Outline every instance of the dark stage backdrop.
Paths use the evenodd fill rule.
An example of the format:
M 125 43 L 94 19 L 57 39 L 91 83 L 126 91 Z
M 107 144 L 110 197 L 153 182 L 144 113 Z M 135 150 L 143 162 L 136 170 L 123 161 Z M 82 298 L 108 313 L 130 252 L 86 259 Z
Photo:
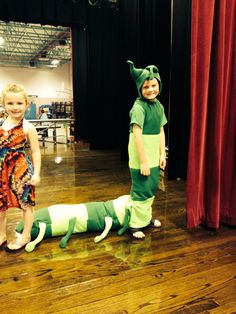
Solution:
M 169 115 L 169 123 L 168 146 L 169 150 L 168 171 L 168 179 L 174 179 L 179 178 L 186 179 L 187 173 L 187 166 L 189 142 L 190 116 L 190 52 L 191 30 L 191 0 L 173 0 L 173 22 L 171 64 L 170 69 L 171 77 L 170 92 Z
M 106 6 L 94 7 L 90 6 L 86 0 L 0 0 L 0 19 L 6 21 L 13 21 L 68 26 L 72 27 L 73 79 L 73 91 L 75 118 L 75 134 L 77 139 L 87 139 L 91 144 L 91 149 L 114 148 L 121 150 L 121 160 L 127 160 L 127 151 L 129 124 L 129 111 L 137 95 L 135 85 L 130 76 L 127 59 L 132 59 L 137 67 L 144 67 L 149 64 L 154 64 L 158 66 L 163 84 L 163 89 L 160 99 L 170 120 L 165 130 L 167 135 L 169 148 L 169 178 L 179 177 L 184 178 L 186 174 L 186 166 L 189 129 L 188 100 L 188 34 L 189 4 L 191 0 L 173 0 L 173 47 L 171 51 L 171 0 L 119 0 L 118 10 L 112 9 Z
M 168 113 L 169 82 L 170 78 L 171 5 L 171 1 L 155 0 L 140 1 L 134 0 L 125 1 L 120 0 L 118 11 L 105 8 L 90 8 L 88 16 L 89 46 L 88 84 L 91 97 L 88 100 L 88 105 L 91 111 L 89 119 L 90 128 L 89 139 L 92 149 L 105 148 L 121 148 L 121 153 L 122 159 L 127 159 L 127 149 L 129 126 L 129 112 L 137 95 L 137 91 L 134 83 L 130 76 L 129 67 L 126 60 L 131 59 L 137 67 L 144 67 L 149 64 L 154 64 L 158 66 L 164 86 L 160 99 Z
M 20 0 L 0 0 L 0 19 L 7 22 L 12 21 L 18 22 L 46 24 L 58 26 L 59 25 L 63 26 L 82 25 L 86 23 L 86 8 L 87 0 Z
M 88 13 L 88 22 L 87 26 L 88 38 L 88 46 L 87 53 L 88 61 L 87 100 L 85 105 L 89 114 L 87 120 L 81 121 L 79 128 L 84 128 L 82 124 L 87 124 L 85 128 L 88 130 L 87 136 L 90 143 L 91 149 L 116 148 L 118 147 L 120 129 L 122 128 L 120 117 L 120 108 L 122 105 L 119 101 L 120 94 L 122 94 L 122 90 L 120 90 L 120 55 L 121 51 L 120 44 L 121 39 L 120 34 L 120 11 L 110 9 L 106 7 L 90 7 Z M 82 135 L 79 129 L 79 136 Z

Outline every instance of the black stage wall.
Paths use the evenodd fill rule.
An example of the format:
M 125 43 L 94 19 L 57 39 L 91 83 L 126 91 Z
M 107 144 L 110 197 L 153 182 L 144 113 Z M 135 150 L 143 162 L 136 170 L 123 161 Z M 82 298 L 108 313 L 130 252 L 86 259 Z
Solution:
M 190 51 L 191 31 L 190 27 L 191 23 L 191 0 L 173 0 L 173 20 L 171 64 L 170 68 L 171 77 L 169 105 L 169 124 L 168 145 L 169 149 L 168 174 L 169 179 L 175 179 L 177 178 L 186 179 L 187 173 L 187 165 L 189 141 L 190 125 Z
M 106 8 L 96 8 L 90 7 L 88 16 L 89 48 L 89 61 L 88 74 L 91 97 L 88 100 L 88 105 L 91 110 L 90 123 L 92 122 L 92 127 L 89 134 L 92 149 L 105 148 L 114 148 L 121 147 L 122 151 L 122 158 L 127 158 L 127 146 L 129 127 L 129 111 L 137 95 L 135 85 L 130 76 L 129 67 L 127 63 L 128 59 L 133 60 L 136 67 L 144 67 L 149 64 L 156 64 L 159 68 L 163 82 L 164 89 L 160 99 L 168 112 L 168 104 L 170 69 L 170 51 L 171 5 L 171 1 L 161 0 L 144 0 L 140 1 L 134 0 L 124 1 L 119 1 L 119 6 L 118 10 L 114 10 Z
M 149 64 L 156 64 L 159 68 L 163 84 L 163 90 L 160 99 L 164 106 L 169 117 L 169 124 L 166 130 L 170 152 L 169 177 L 185 177 L 189 128 L 187 105 L 189 76 L 188 69 L 188 56 L 189 6 L 190 0 L 119 0 L 118 10 L 104 5 L 97 7 L 90 6 L 87 0 L 0 0 L 0 19 L 6 21 L 13 21 L 68 26 L 72 27 L 73 92 L 76 126 L 75 130 L 77 139 L 88 139 L 91 144 L 91 149 L 112 148 L 121 149 L 121 159 L 127 160 L 127 152 L 129 111 L 137 94 L 134 83 L 130 77 L 127 59 L 132 59 L 137 67 L 143 67 Z M 171 51 L 171 7 L 173 3 L 173 48 Z M 182 142 L 181 137 L 187 138 Z M 182 126 L 184 120 L 184 129 Z
M 30 23 L 36 23 L 54 25 L 56 26 L 61 25 L 61 26 L 84 25 L 86 22 L 86 14 L 87 0 L 21 0 L 0 0 L 0 19 L 7 22 L 12 21 Z

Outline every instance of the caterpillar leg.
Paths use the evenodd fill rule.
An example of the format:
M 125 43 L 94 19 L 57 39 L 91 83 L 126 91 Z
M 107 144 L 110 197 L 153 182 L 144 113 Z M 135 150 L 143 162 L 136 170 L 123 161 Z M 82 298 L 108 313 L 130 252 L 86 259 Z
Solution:
M 25 247 L 25 250 L 28 252 L 32 252 L 35 248 L 36 245 L 41 242 L 44 237 L 46 229 L 46 224 L 43 222 L 39 222 L 39 229 L 40 229 L 39 233 L 37 237 L 34 241 L 29 242 Z
M 112 226 L 112 223 L 113 221 L 111 217 L 105 217 L 105 228 L 101 235 L 97 236 L 94 238 L 94 242 L 97 243 L 104 239 L 106 237 Z

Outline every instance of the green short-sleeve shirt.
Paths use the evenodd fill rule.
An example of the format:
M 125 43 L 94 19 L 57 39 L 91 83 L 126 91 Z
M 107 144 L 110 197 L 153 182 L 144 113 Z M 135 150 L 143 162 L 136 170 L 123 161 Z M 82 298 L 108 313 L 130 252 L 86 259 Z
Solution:
M 130 127 L 129 150 L 129 164 L 130 168 L 140 169 L 140 162 L 133 136 L 133 124 L 139 125 L 142 130 L 143 137 L 144 147 L 148 161 L 150 167 L 155 167 L 159 166 L 160 154 L 160 132 L 161 128 L 167 123 L 167 120 L 164 112 L 164 108 L 161 103 L 157 100 L 151 102 L 140 99 L 142 98 L 137 98 L 130 112 Z

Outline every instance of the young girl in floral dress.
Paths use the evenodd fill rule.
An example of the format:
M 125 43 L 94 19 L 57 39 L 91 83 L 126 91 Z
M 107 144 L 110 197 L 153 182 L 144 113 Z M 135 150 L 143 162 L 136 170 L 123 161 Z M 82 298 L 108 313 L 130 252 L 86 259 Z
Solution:
M 0 247 L 6 243 L 7 239 L 6 226 L 7 228 L 7 220 L 6 213 L 7 209 L 12 207 L 21 209 L 23 213 L 24 227 L 24 232 L 20 235 L 16 234 L 16 240 L 7 244 L 6 251 L 16 251 L 24 247 L 30 240 L 31 229 L 34 218 L 35 194 L 35 186 L 40 183 L 41 156 L 37 132 L 34 126 L 28 121 L 23 118 L 28 105 L 27 95 L 22 85 L 10 83 L 4 88 L 2 94 L 2 104 L 7 114 L 7 118 L 3 122 L 0 128 Z M 26 142 L 29 142 L 32 158 L 32 164 L 29 157 L 26 153 L 24 149 Z

